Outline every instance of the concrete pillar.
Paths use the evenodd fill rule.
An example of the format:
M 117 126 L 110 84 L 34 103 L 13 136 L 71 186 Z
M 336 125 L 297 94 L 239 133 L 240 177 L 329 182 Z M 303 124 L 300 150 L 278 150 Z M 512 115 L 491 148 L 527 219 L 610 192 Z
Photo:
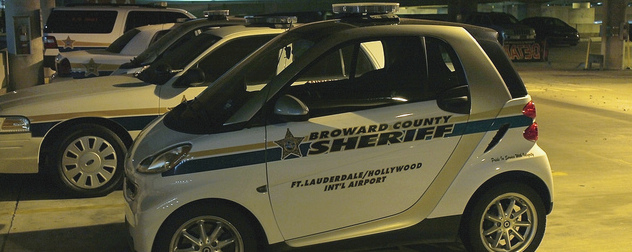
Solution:
M 625 41 L 618 35 L 623 24 L 628 22 L 625 18 L 625 12 L 627 5 L 627 0 L 606 0 L 604 3 L 604 7 L 606 11 L 605 19 L 603 21 L 602 33 L 601 35 L 602 39 L 601 54 L 604 55 L 605 69 L 622 70 L 624 65 L 623 63 L 624 55 L 623 56 Z
M 43 83 L 43 73 L 42 69 L 43 57 L 43 48 L 40 5 L 40 0 L 5 0 L 6 11 L 7 39 L 7 49 L 9 53 L 9 83 L 7 91 L 12 91 L 37 85 Z

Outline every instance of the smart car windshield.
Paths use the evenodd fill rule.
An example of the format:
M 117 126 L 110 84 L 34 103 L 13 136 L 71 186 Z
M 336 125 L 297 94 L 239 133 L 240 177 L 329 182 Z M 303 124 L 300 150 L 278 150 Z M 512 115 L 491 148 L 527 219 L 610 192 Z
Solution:
M 258 111 L 265 102 L 271 89 L 278 88 L 283 85 L 286 78 L 276 78 L 276 76 L 283 75 L 285 69 L 292 67 L 297 60 L 308 53 L 317 43 L 320 38 L 308 33 L 298 33 L 290 31 L 278 36 L 265 46 L 254 53 L 231 71 L 221 77 L 192 101 L 180 105 L 170 112 L 165 120 L 165 124 L 182 132 L 199 133 L 208 133 L 229 130 L 231 127 L 221 127 L 237 110 L 245 106 L 252 111 Z

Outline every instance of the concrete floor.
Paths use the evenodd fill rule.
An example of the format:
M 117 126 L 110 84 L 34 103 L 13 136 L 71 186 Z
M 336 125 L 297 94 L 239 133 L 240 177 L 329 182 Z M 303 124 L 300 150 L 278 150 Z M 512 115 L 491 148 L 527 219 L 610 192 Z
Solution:
M 57 252 L 92 251 L 96 252 L 107 251 L 130 251 L 127 247 L 123 213 L 124 203 L 121 190 L 104 197 L 81 199 L 69 198 L 56 192 L 46 179 L 37 175 L 0 175 L 0 252 L 27 252 L 44 251 Z M 627 114 L 632 113 L 632 102 L 622 98 L 632 91 L 626 84 L 632 84 L 632 71 L 583 71 L 583 62 L 585 58 L 587 43 L 583 42 L 578 47 L 560 47 L 552 48 L 548 62 L 524 63 L 515 63 L 535 100 L 541 96 L 543 101 L 556 100 L 570 104 L 578 103 L 590 107 Z M 574 225 L 573 228 L 600 226 L 599 212 L 591 213 L 594 218 L 582 219 L 581 211 L 597 211 L 595 207 L 577 208 L 577 204 L 566 204 L 565 200 L 575 197 L 574 192 L 582 183 L 568 177 L 569 171 L 555 167 L 556 188 L 561 188 L 556 194 L 556 203 L 553 214 L 549 216 L 549 227 L 540 251 L 558 251 L 565 244 L 575 244 L 579 239 L 584 240 L 589 238 L 578 235 L 583 230 L 567 230 L 564 223 L 587 222 L 585 226 Z M 561 153 L 570 147 L 551 140 L 541 140 L 541 145 L 549 154 L 552 163 L 567 166 L 574 163 Z M 620 242 L 598 241 L 582 241 L 603 248 L 598 251 L 627 251 L 632 243 L 628 237 Z M 376 251 L 460 251 L 460 246 L 417 246 L 396 248 Z M 623 193 L 619 187 L 599 188 L 599 195 L 617 195 Z M 631 167 L 624 161 L 620 176 L 629 182 L 632 177 L 632 172 L 624 172 Z M 622 215 L 617 225 L 628 223 L 629 211 L 618 211 L 609 215 Z M 604 233 L 605 236 L 619 236 L 626 237 L 632 226 L 629 225 L 615 233 Z M 592 173 L 581 173 L 574 176 L 586 176 L 583 180 L 591 180 Z M 574 219 L 565 219 L 568 212 L 578 212 Z M 599 43 L 593 43 L 591 49 L 593 53 L 599 51 Z M 619 246 L 623 245 L 623 250 L 607 249 L 607 245 Z M 576 246 L 573 251 L 597 251 L 593 249 L 584 250 Z M 617 134 L 629 137 L 628 131 Z M 550 103 L 537 108 L 550 108 Z M 620 94 L 621 98 L 610 98 L 615 94 Z M 601 93 L 593 93 L 602 86 Z M 590 233 L 599 233 L 597 229 Z M 624 193 L 631 192 L 629 188 Z

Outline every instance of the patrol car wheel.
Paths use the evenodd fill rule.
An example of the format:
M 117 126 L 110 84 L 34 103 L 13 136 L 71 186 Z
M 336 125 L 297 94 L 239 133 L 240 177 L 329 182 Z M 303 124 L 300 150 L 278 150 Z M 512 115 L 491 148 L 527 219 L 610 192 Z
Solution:
M 197 204 L 179 210 L 164 223 L 157 234 L 152 251 L 190 251 L 209 252 L 213 251 L 232 252 L 243 252 L 258 251 L 256 239 L 256 234 L 248 223 L 246 218 L 238 213 L 227 208 L 219 208 L 215 209 L 201 204 Z
M 112 131 L 102 126 L 89 124 L 83 124 L 74 126 L 65 131 L 65 136 L 57 144 L 52 155 L 53 163 L 55 167 L 58 179 L 57 180 L 62 187 L 71 193 L 83 196 L 99 196 L 107 194 L 118 188 L 122 183 L 125 146 L 119 137 Z
M 531 188 L 522 184 L 512 184 L 508 183 L 498 185 L 480 195 L 469 212 L 465 215 L 462 239 L 469 251 L 535 251 L 543 238 L 546 219 L 544 204 L 538 194 Z

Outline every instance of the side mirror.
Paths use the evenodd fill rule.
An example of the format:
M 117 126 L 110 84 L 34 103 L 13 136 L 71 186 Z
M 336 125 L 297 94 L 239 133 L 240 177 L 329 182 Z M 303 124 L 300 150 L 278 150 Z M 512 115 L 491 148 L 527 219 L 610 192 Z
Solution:
M 182 87 L 184 88 L 194 86 L 201 86 L 205 81 L 205 75 L 204 71 L 198 68 L 191 68 L 185 73 L 181 76 L 179 78 L 175 83 L 174 86 L 177 87 Z
M 147 83 L 154 84 L 162 85 L 166 83 L 170 79 L 174 73 L 179 72 L 172 70 L 171 66 L 165 63 L 157 63 L 156 65 L 152 65 L 139 73 L 137 77 Z
M 440 108 L 446 111 L 451 112 L 463 114 L 467 114 L 470 112 L 470 108 L 469 89 L 467 85 L 463 85 L 446 90 L 438 94 L 437 103 Z
M 297 98 L 293 96 L 289 95 L 284 95 L 276 101 L 274 108 L 274 114 L 286 121 L 305 121 L 309 119 L 309 108 L 301 101 Z

